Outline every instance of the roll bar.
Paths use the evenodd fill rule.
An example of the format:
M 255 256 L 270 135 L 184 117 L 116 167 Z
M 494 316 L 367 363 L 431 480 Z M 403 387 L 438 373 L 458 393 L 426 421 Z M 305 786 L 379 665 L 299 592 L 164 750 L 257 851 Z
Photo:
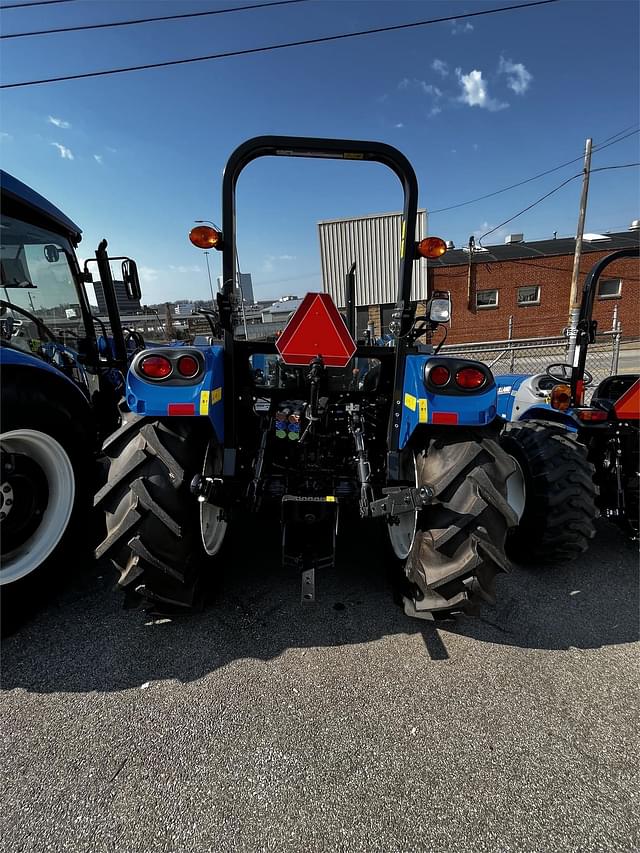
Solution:
M 398 150 L 392 146 L 380 142 L 284 136 L 260 136 L 248 140 L 235 149 L 229 158 L 224 172 L 222 190 L 222 207 L 223 253 L 222 263 L 223 281 L 223 294 L 226 299 L 233 293 L 235 278 L 236 248 L 236 221 L 235 194 L 238 177 L 244 168 L 255 159 L 266 156 L 282 156 L 376 162 L 383 164 L 394 172 L 402 184 L 404 196 L 400 267 L 397 300 L 397 307 L 401 312 L 410 300 L 418 198 L 418 184 L 414 170 L 408 159 Z M 231 316 L 221 316 L 224 325 L 230 332 Z

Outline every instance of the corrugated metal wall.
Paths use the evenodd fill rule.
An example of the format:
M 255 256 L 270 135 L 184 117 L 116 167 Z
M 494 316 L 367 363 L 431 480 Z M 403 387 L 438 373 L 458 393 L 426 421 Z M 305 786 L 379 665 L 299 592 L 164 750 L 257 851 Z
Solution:
M 356 304 L 360 306 L 395 302 L 397 297 L 402 213 L 389 213 L 353 219 L 323 221 L 318 223 L 323 287 L 333 298 L 338 307 L 344 307 L 344 279 L 353 261 L 356 260 Z M 424 259 L 414 262 L 412 293 L 412 299 L 425 299 L 427 295 L 427 263 Z M 427 215 L 425 210 L 420 210 L 417 217 L 416 240 L 426 236 Z

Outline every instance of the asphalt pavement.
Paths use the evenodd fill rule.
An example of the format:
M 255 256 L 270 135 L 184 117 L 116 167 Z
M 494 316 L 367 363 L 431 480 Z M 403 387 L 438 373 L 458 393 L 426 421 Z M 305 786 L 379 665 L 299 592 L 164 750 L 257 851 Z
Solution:
M 0 844 L 5 851 L 381 851 L 509 851 L 633 851 L 639 848 L 638 770 L 638 553 L 608 524 L 600 523 L 597 540 L 582 561 L 545 570 L 517 568 L 498 582 L 498 605 L 476 618 L 438 625 L 410 620 L 393 602 L 378 547 L 362 527 L 355 528 L 342 550 L 338 567 L 318 580 L 318 602 L 301 605 L 298 579 L 277 567 L 277 536 L 245 532 L 230 544 L 218 595 L 202 612 L 180 619 L 156 619 L 138 610 L 124 610 L 110 567 L 84 566 L 57 598 L 2 644 Z

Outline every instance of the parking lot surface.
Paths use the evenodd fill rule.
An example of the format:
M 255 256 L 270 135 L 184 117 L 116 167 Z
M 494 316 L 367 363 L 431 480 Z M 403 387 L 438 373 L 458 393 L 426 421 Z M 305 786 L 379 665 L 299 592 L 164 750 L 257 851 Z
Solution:
M 200 613 L 171 621 L 124 609 L 110 567 L 90 566 L 2 646 L 0 839 L 6 851 L 388 851 L 628 851 L 638 849 L 638 552 L 603 522 L 592 548 L 580 562 L 544 570 L 517 568 L 498 582 L 498 604 L 478 618 L 437 625 L 409 620 L 393 602 L 377 547 L 356 527 L 334 571 L 318 579 L 318 602 L 301 605 L 298 579 L 278 568 L 277 539 L 244 533 L 230 545 L 218 596 Z

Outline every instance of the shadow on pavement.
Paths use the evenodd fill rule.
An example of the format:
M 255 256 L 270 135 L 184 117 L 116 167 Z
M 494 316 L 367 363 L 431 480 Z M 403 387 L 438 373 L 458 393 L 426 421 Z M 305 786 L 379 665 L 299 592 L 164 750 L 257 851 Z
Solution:
M 288 649 L 360 644 L 395 635 L 421 635 L 432 662 L 446 660 L 449 635 L 465 636 L 478 642 L 539 649 L 594 648 L 637 641 L 639 600 L 637 549 L 623 542 L 615 527 L 602 523 L 591 550 L 578 562 L 543 570 L 518 568 L 498 581 L 498 606 L 485 609 L 480 617 L 435 624 L 409 619 L 394 601 L 380 552 L 380 541 L 361 534 L 366 528 L 354 527 L 353 538 L 341 547 L 336 569 L 317 579 L 318 601 L 301 605 L 299 579 L 278 566 L 277 530 L 232 541 L 227 549 L 224 574 L 216 597 L 202 612 L 169 620 L 152 617 L 140 610 L 124 610 L 110 566 L 94 566 L 19 630 L 2 642 L 2 688 L 22 688 L 35 693 L 125 690 L 153 680 L 177 679 L 182 682 L 194 681 L 236 660 L 250 658 L 273 660 Z

